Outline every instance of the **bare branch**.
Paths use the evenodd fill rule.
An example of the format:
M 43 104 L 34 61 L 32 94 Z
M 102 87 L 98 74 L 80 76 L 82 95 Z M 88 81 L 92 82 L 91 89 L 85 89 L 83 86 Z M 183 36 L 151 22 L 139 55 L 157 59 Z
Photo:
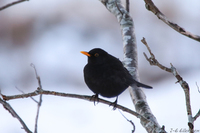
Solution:
M 34 133 L 37 133 L 37 129 L 38 125 L 37 126 L 38 121 L 40 108 L 42 103 L 42 94 L 40 94 L 40 96 L 39 101 L 37 105 L 38 105 L 37 108 L 37 112 L 35 120 L 35 129 Z M 39 87 L 37 89 L 40 91 L 42 91 L 42 87 L 40 77 L 38 76 L 36 68 L 34 64 L 32 62 L 31 64 L 31 68 L 32 66 L 35 72 L 36 78 L 38 81 L 38 83 Z
M 18 4 L 22 2 L 28 1 L 30 0 L 20 0 L 13 2 L 6 5 L 2 7 L 0 7 L 0 11 L 5 9 L 11 6 Z
M 81 99 L 86 100 L 92 102 L 93 102 L 95 101 L 90 99 L 92 99 L 92 96 L 81 95 L 73 94 L 63 93 L 52 91 L 41 90 L 37 90 L 35 91 L 30 93 L 17 95 L 9 96 L 8 96 L 1 94 L 4 100 L 10 100 L 22 98 L 27 98 L 33 96 L 31 97 L 36 96 L 42 94 L 48 95 L 59 96 L 73 98 Z M 151 121 L 147 119 L 143 117 L 143 116 L 136 112 L 125 107 L 118 104 L 117 103 L 116 108 L 123 110 L 121 111 L 123 111 L 133 115 L 145 122 L 147 122 Z M 112 103 L 112 102 L 104 100 L 99 98 L 99 103 L 102 103 L 110 106 Z
M 200 115 L 200 108 L 198 112 L 194 117 L 194 122 Z
M 37 133 L 37 127 L 39 126 L 37 126 L 39 115 L 40 108 L 42 103 L 42 94 L 40 94 L 40 98 L 38 103 L 37 106 L 38 104 L 37 111 L 37 112 L 35 120 L 35 128 L 34 133 Z
M 15 85 L 15 88 L 23 94 L 26 94 L 24 92 L 17 87 Z M 32 100 L 38 104 L 38 100 L 37 102 L 33 97 L 30 97 Z
M 143 53 L 145 57 L 150 64 L 151 65 L 155 65 L 162 69 L 163 70 L 168 71 L 166 72 L 171 72 L 171 69 L 164 66 L 158 62 L 154 55 L 151 51 L 151 50 L 148 45 L 144 37 L 143 38 L 141 41 L 147 48 L 151 56 L 149 59 L 145 53 Z
M 129 122 L 130 122 L 133 127 L 132 133 L 136 132 L 135 131 L 135 125 L 132 121 L 125 117 L 121 111 L 119 110 L 118 110 L 123 117 Z
M 199 93 L 200 93 L 200 90 L 198 85 L 196 81 L 196 85 Z
M 169 26 L 181 34 L 186 36 L 190 38 L 200 42 L 200 37 L 199 35 L 195 35 L 191 33 L 190 32 L 185 30 L 185 29 L 181 27 L 177 24 L 169 20 L 168 19 L 154 4 L 152 1 L 153 0 L 144 0 L 145 2 L 146 9 L 153 12 L 156 16 Z
M 130 4 L 129 0 L 126 0 L 126 9 L 129 13 L 129 6 L 130 8 L 129 4 L 130 6 L 129 2 Z
M 200 108 L 199 110 L 195 116 L 194 117 L 194 122 L 200 115 Z M 196 85 L 199 93 L 200 93 L 200 90 L 198 85 L 196 81 Z
M 190 95 L 189 90 L 190 90 L 189 86 L 186 81 L 185 82 L 181 76 L 180 76 L 176 70 L 176 69 L 171 63 L 171 71 L 172 71 L 171 73 L 176 77 L 178 81 L 176 81 L 180 84 L 184 91 L 185 96 L 186 106 L 188 118 L 188 125 L 191 131 L 192 130 L 193 130 L 194 125 L 193 127 L 193 125 L 194 121 L 192 115 L 191 106 L 190 99 Z
M 14 110 L 10 105 L 10 104 L 0 98 L 0 102 L 7 111 L 11 113 L 13 117 L 18 119 L 18 120 L 21 124 L 24 130 L 28 133 L 32 133 L 21 118 L 20 117 Z
M 33 67 L 35 72 L 36 78 L 38 81 L 39 88 L 37 89 L 42 89 L 41 81 L 39 75 L 38 77 L 37 71 L 34 64 L 32 63 L 31 62 L 30 66 Z
M 147 60 L 147 62 L 148 60 L 150 64 L 153 65 L 157 66 L 163 70 L 164 70 L 171 73 L 175 76 L 178 81 L 176 81 L 180 84 L 184 91 L 185 97 L 186 105 L 188 120 L 188 125 L 191 132 L 193 132 L 194 124 L 193 124 L 195 120 L 195 118 L 196 118 L 198 117 L 193 118 L 192 115 L 191 105 L 190 100 L 189 86 L 186 81 L 183 80 L 183 79 L 178 73 L 175 67 L 171 64 L 171 68 L 164 67 L 163 65 L 162 65 L 156 60 L 154 55 L 152 54 L 150 49 L 146 41 L 145 42 L 145 38 L 143 38 L 142 41 L 145 45 L 149 51 L 151 55 L 151 56 L 152 57 L 148 58 L 145 53 L 145 56 Z M 151 60 L 156 61 L 156 63 L 151 63 Z

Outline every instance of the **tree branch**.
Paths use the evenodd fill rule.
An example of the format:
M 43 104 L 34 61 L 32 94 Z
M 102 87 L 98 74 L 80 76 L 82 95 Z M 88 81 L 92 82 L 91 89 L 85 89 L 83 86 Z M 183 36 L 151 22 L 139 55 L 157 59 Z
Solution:
M 42 102 L 42 94 L 40 94 L 39 102 L 37 102 L 37 112 L 35 120 L 35 128 L 34 133 L 37 133 L 37 129 L 38 125 L 37 122 L 38 124 L 39 113 Z M 32 66 L 35 72 L 36 78 L 38 82 L 39 87 L 37 89 L 40 91 L 42 91 L 42 87 L 40 78 L 37 73 L 37 71 L 34 64 L 32 62 L 31 64 L 31 68 Z
M 11 113 L 13 117 L 18 119 L 22 126 L 24 130 L 28 133 L 32 133 L 21 118 L 20 117 L 14 110 L 10 105 L 10 104 L 0 98 L 0 102 L 7 111 Z
M 82 95 L 70 94 L 63 93 L 52 91 L 46 91 L 41 88 L 42 87 L 41 83 L 40 78 L 37 73 L 35 66 L 32 63 L 31 65 L 34 69 L 35 70 L 36 78 L 38 81 L 38 85 L 41 87 L 38 87 L 36 91 L 29 93 L 25 94 L 22 92 L 24 94 L 9 96 L 7 96 L 0 93 L 2 97 L 5 100 L 1 100 L 0 98 L 0 103 L 2 103 L 5 108 L 10 112 L 11 112 L 12 115 L 18 119 L 23 126 L 26 131 L 26 132 L 31 133 L 33 132 L 29 131 L 25 124 L 15 112 L 9 104 L 7 104 L 5 103 L 8 103 L 5 101 L 12 100 L 22 98 L 27 98 L 29 97 L 33 99 L 33 96 L 37 96 L 38 95 L 42 96 L 42 94 L 49 95 L 59 96 L 66 97 L 76 98 L 85 100 L 94 102 L 93 101 L 96 99 L 92 100 L 92 96 L 86 96 Z M 119 105 L 115 105 L 116 108 L 120 109 L 125 112 L 126 112 L 135 116 L 145 123 L 151 123 L 151 121 L 138 113 L 123 106 Z M 38 107 L 37 112 L 35 124 L 35 129 L 34 133 L 37 133 L 37 124 L 39 116 L 39 110 L 41 105 L 42 99 L 40 96 L 40 100 L 39 102 L 35 101 L 38 103 Z M 107 101 L 99 98 L 98 102 L 106 104 L 110 106 L 111 104 L 112 106 L 112 102 Z M 8 105 L 6 107 L 5 104 Z
M 64 93 L 52 91 L 42 90 L 37 90 L 35 91 L 30 93 L 17 95 L 9 96 L 8 96 L 1 94 L 3 98 L 3 99 L 7 101 L 16 99 L 25 98 L 36 96 L 41 94 L 57 96 L 67 97 L 71 98 L 75 98 L 85 100 L 92 102 L 93 102 L 95 101 L 90 99 L 92 99 L 92 96 L 81 95 L 75 94 Z M 148 122 L 150 121 L 138 113 L 132 110 L 121 105 L 117 104 L 116 107 L 117 108 L 123 111 L 133 115 L 137 117 L 138 118 L 139 118 L 147 123 Z M 112 106 L 112 102 L 104 100 L 100 98 L 99 99 L 99 103 L 102 103 L 110 106 L 111 104 Z
M 135 131 L 135 125 L 132 121 L 125 117 L 121 111 L 119 109 L 120 114 L 130 123 L 131 123 L 131 124 L 133 127 L 132 133 L 136 132 Z
M 200 93 L 200 90 L 198 85 L 196 81 L 196 85 L 199 93 Z
M 134 26 L 133 21 L 129 13 L 122 5 L 120 0 L 100 0 L 105 6 L 117 19 L 120 25 L 123 40 L 124 58 L 124 64 L 127 69 L 133 77 L 135 80 L 139 81 L 138 66 L 138 60 L 137 49 L 136 38 L 134 32 Z M 149 123 L 147 123 L 141 120 L 141 123 L 144 128 L 150 133 L 151 132 L 166 132 L 160 126 L 157 121 L 155 117 L 152 113 L 148 104 L 146 100 L 146 97 L 144 93 L 140 88 L 135 85 L 132 85 L 129 90 L 130 92 L 131 97 L 134 104 L 137 112 L 138 112 L 143 116 L 150 120 Z
M 169 20 L 168 19 L 154 4 L 152 1 L 153 0 L 144 0 L 145 2 L 146 9 L 153 12 L 156 16 L 169 26 L 181 34 L 186 36 L 190 38 L 200 42 L 200 37 L 199 35 L 195 35 L 191 33 L 190 32 L 185 30 L 185 29 L 181 27 L 177 24 Z
M 183 79 L 178 73 L 176 70 L 176 69 L 171 63 L 171 73 L 176 77 L 178 81 L 176 81 L 180 84 L 184 91 L 185 97 L 186 105 L 188 120 L 188 125 L 191 131 L 192 129 L 193 131 L 194 126 L 193 126 L 194 124 L 194 120 L 192 116 L 191 106 L 190 101 L 190 95 L 189 91 L 190 89 L 188 83 L 185 81 Z
M 194 117 L 194 122 L 200 115 L 200 108 L 198 112 Z
M 129 0 L 126 0 L 126 9 L 128 13 L 129 11 L 130 7 L 129 9 L 130 5 L 129 7 L 130 3 Z
M 24 92 L 17 87 L 15 87 L 17 90 L 24 94 L 26 94 Z M 38 104 L 38 101 L 36 100 L 32 97 L 30 97 L 32 100 Z
M 166 72 L 171 72 L 171 69 L 164 66 L 157 61 L 154 55 L 151 51 L 151 50 L 148 45 L 145 39 L 144 37 L 141 41 L 147 48 L 151 56 L 149 59 L 145 53 L 143 53 L 146 59 L 150 64 L 151 65 L 155 65 L 162 69 L 163 70 L 168 71 Z
M 5 9 L 11 6 L 18 4 L 22 2 L 28 1 L 30 0 L 20 0 L 13 2 L 6 5 L 2 7 L 0 7 L 0 11 Z
M 178 73 L 175 67 L 171 64 L 171 68 L 168 68 L 162 65 L 156 60 L 154 55 L 152 53 L 144 37 L 141 41 L 144 43 L 148 50 L 151 56 L 150 58 L 147 57 L 145 53 L 144 54 L 147 60 L 148 62 L 149 60 L 150 65 L 154 65 L 157 66 L 163 70 L 164 70 L 171 73 L 175 76 L 178 81 L 176 81 L 180 84 L 184 91 L 186 104 L 186 107 L 188 119 L 188 125 L 191 133 L 195 132 L 193 131 L 194 127 L 194 122 L 200 114 L 200 110 L 195 117 L 192 117 L 192 112 L 190 100 L 190 95 L 189 90 L 190 90 L 189 86 L 186 81 L 183 80 L 183 79 Z

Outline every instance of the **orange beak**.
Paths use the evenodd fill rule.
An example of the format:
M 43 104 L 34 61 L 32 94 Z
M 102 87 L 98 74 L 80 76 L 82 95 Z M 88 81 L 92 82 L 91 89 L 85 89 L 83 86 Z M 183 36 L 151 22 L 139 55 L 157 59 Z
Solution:
M 88 52 L 82 51 L 80 51 L 81 53 L 89 57 L 91 56 Z

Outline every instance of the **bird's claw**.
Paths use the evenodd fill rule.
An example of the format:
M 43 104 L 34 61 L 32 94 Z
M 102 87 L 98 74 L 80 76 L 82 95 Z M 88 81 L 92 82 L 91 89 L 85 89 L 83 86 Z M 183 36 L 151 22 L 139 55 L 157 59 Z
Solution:
M 99 102 L 98 94 L 94 94 L 96 95 L 92 95 L 90 99 L 90 101 L 94 101 L 94 105 L 96 105 L 95 102 L 99 103 L 97 102 Z
M 113 110 L 116 110 L 117 106 L 117 99 L 119 98 L 116 98 L 116 100 L 108 106 L 113 106 Z

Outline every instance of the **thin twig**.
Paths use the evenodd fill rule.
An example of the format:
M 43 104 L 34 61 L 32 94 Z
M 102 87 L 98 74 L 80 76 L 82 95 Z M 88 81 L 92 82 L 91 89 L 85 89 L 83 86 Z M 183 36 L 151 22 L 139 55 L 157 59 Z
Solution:
M 40 98 L 38 103 L 37 112 L 35 120 L 35 128 L 34 133 L 37 133 L 37 129 L 38 125 L 37 126 L 39 115 L 39 113 L 42 101 L 42 94 L 40 94 Z
M 24 92 L 17 87 L 15 85 L 15 88 L 23 94 L 26 94 Z M 36 100 L 32 97 L 30 97 L 32 100 L 38 104 L 38 101 Z
M 125 117 L 121 111 L 119 110 L 118 110 L 123 117 L 129 122 L 130 122 L 133 127 L 132 133 L 136 132 L 135 131 L 135 125 L 132 121 Z
M 37 129 L 38 125 L 37 122 L 38 124 L 39 113 L 42 102 L 42 94 L 40 94 L 40 96 L 39 101 L 37 105 L 38 105 L 37 108 L 37 112 L 35 120 L 35 129 L 34 133 L 37 133 Z M 32 63 L 31 62 L 31 67 L 33 67 L 35 72 L 36 78 L 38 82 L 39 87 L 37 89 L 40 91 L 42 91 L 42 87 L 40 77 L 38 76 L 36 68 L 34 64 Z
M 117 1 L 115 1 L 116 6 L 118 10 L 121 14 L 123 17 L 123 13 L 120 9 L 118 5 Z M 121 19 L 120 20 L 121 22 Z
M 39 88 L 37 89 L 42 89 L 41 81 L 39 75 L 38 77 L 37 71 L 34 64 L 32 63 L 31 62 L 30 66 L 33 67 L 35 72 L 36 78 L 38 82 Z
M 200 115 L 200 108 L 198 112 L 194 117 L 194 122 Z
M 196 81 L 196 85 L 199 93 L 200 93 L 200 90 L 198 85 Z
M 126 9 L 128 13 L 130 9 L 129 8 L 130 3 L 129 0 L 126 0 Z
M 22 2 L 28 1 L 30 0 L 18 0 L 20 1 L 16 1 L 8 4 L 2 7 L 0 7 L 0 11 L 5 9 L 11 6 L 18 4 Z
M 0 98 L 0 102 L 7 111 L 11 113 L 13 117 L 18 119 L 18 120 L 21 124 L 24 130 L 28 133 L 32 133 L 21 118 L 20 117 L 10 105 L 10 104 Z
M 151 56 L 149 59 L 146 54 L 147 53 L 143 53 L 145 57 L 150 64 L 150 65 L 154 65 L 157 66 L 163 70 L 164 70 L 171 73 L 171 69 L 166 67 L 159 63 L 155 57 L 155 56 L 151 51 L 151 50 L 148 45 L 144 37 L 143 38 L 141 41 L 147 48 Z
M 147 9 L 147 10 L 151 11 L 160 19 L 169 26 L 181 34 L 186 36 L 190 38 L 200 42 L 200 37 L 199 35 L 195 35 L 191 33 L 190 32 L 185 30 L 185 29 L 181 27 L 177 24 L 169 20 L 168 19 L 154 4 L 152 1 L 153 0 L 143 0 L 145 1 L 145 5 Z

